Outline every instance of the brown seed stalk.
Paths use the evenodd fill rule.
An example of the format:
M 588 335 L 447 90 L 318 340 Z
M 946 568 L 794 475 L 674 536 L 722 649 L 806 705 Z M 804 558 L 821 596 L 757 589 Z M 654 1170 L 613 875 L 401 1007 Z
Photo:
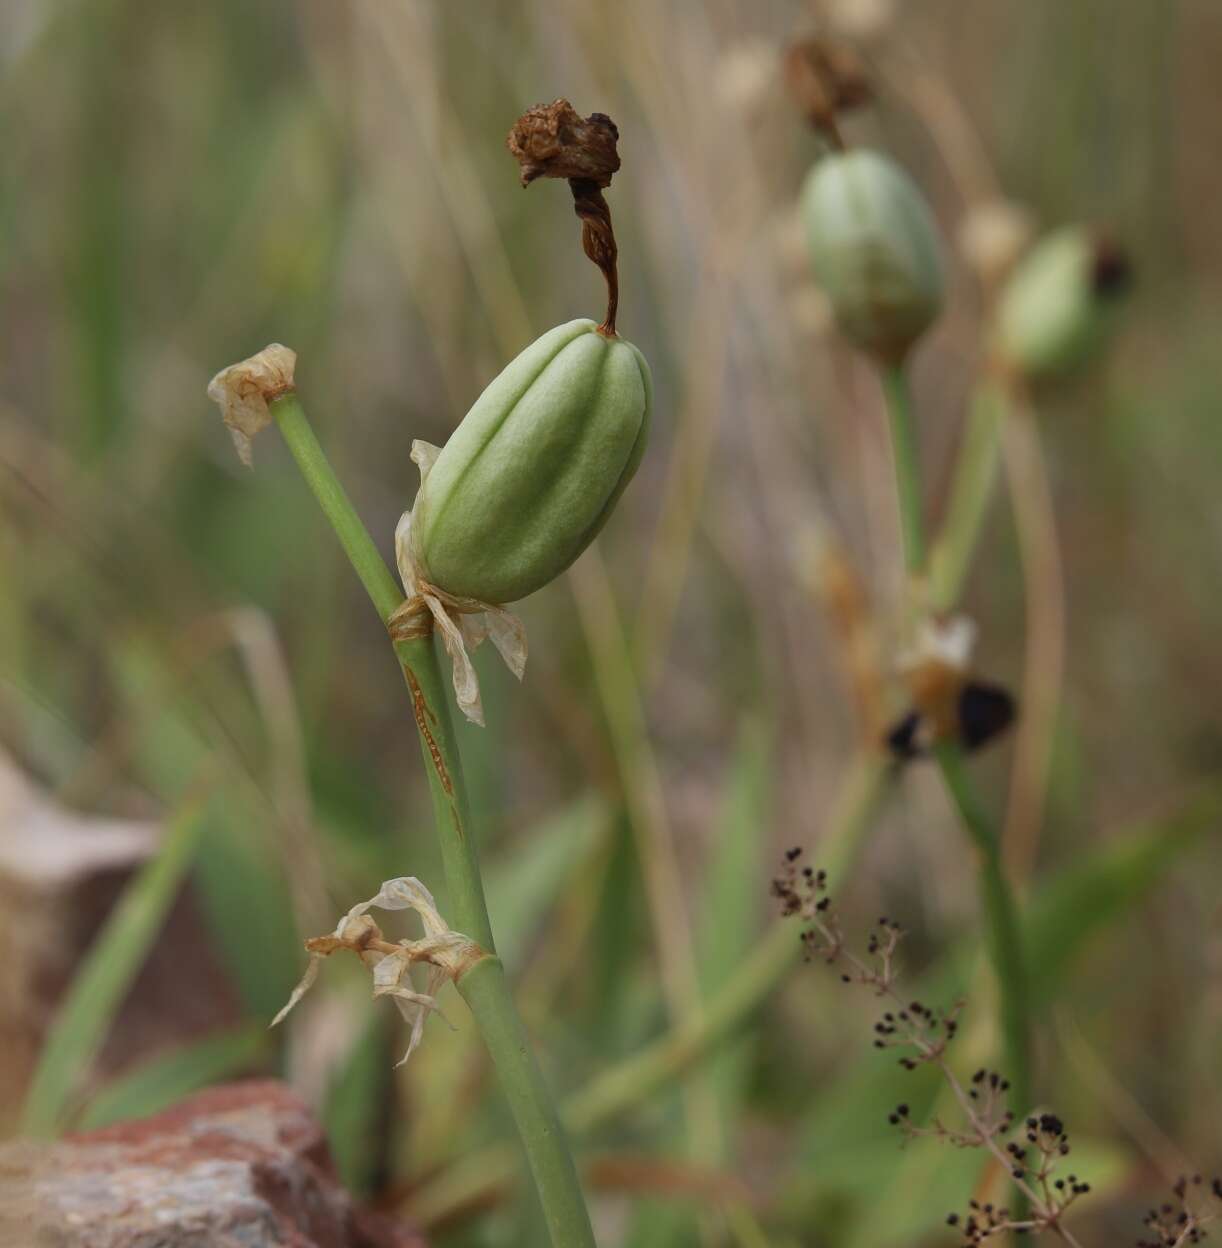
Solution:
M 602 193 L 621 164 L 617 153 L 618 129 L 608 116 L 597 112 L 583 119 L 566 99 L 558 99 L 549 105 L 535 105 L 519 118 L 507 136 L 507 146 L 521 166 L 521 182 L 524 187 L 540 177 L 565 178 L 570 184 L 575 211 L 582 222 L 582 244 L 586 255 L 602 271 L 607 287 L 607 312 L 598 332 L 614 337 L 618 300 L 617 248 L 608 205 Z

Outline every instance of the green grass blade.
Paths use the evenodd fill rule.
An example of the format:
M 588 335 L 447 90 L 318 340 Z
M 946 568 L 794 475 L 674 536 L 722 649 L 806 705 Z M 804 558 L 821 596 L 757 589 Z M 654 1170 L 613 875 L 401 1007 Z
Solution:
M 1117 922 L 1144 900 L 1178 859 L 1222 820 L 1222 788 L 1205 788 L 1173 815 L 1146 820 L 1123 836 L 1111 840 L 1062 869 L 1041 891 L 1027 926 L 1027 959 L 1031 968 L 1032 992 L 1037 1002 L 1047 1003 L 1059 992 L 1073 957 L 1090 937 Z
M 761 882 L 765 877 L 763 855 L 770 852 L 770 843 L 764 833 L 770 822 L 772 744 L 768 730 L 757 718 L 744 718 L 724 791 L 698 909 L 697 954 L 701 990 L 706 998 L 722 987 L 749 952 L 760 921 Z M 742 1036 L 710 1060 L 707 1077 L 717 1104 L 721 1140 L 708 1140 L 707 1161 L 724 1160 L 731 1152 L 730 1140 L 746 1084 L 754 1037 Z
M 547 818 L 491 861 L 486 869 L 487 894 L 495 900 L 498 950 L 506 966 L 519 967 L 529 944 L 574 871 L 593 853 L 610 826 L 612 814 L 604 798 L 591 791 Z
M 261 1067 L 274 1048 L 267 1030 L 262 1024 L 248 1024 L 214 1034 L 153 1059 L 106 1085 L 91 1099 L 75 1125 L 80 1130 L 91 1130 L 122 1121 L 148 1116 L 169 1107 L 195 1091 Z
M 207 806 L 207 830 L 195 862 L 197 896 L 203 917 L 248 1010 L 254 1017 L 270 1020 L 285 1002 L 305 963 L 297 942 L 297 930 L 286 878 L 286 866 L 267 836 L 268 812 L 257 805 L 250 780 L 228 761 L 226 753 L 193 719 L 190 706 L 152 653 L 130 645 L 113 655 L 114 677 L 122 692 L 133 729 L 133 759 L 139 777 L 168 802 L 208 766 L 220 763 L 221 785 Z M 260 956 L 251 958 L 250 948 L 258 948 Z
M 119 1008 L 156 939 L 194 858 L 201 825 L 200 808 L 194 803 L 183 808 L 172 821 L 158 855 L 144 866 L 127 886 L 86 955 L 53 1022 L 23 1108 L 22 1133 L 36 1137 L 52 1137 L 62 1128 L 74 1093 L 99 1051 Z

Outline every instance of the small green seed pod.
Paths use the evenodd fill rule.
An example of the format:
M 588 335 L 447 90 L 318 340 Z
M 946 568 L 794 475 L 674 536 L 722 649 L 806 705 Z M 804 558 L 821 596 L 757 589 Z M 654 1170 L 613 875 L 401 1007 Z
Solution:
M 1129 265 L 1118 248 L 1082 227 L 1066 227 L 1040 240 L 1019 264 L 1003 289 L 998 302 L 994 347 L 1002 363 L 1029 381 L 1041 381 L 1066 376 L 1090 359 L 1108 337 L 1114 325 L 1119 297 L 1129 285 Z
M 620 338 L 601 334 L 592 320 L 581 319 L 553 328 L 525 349 L 490 383 L 442 449 L 423 482 L 413 510 L 411 537 L 413 555 L 423 578 L 451 594 L 499 605 L 521 599 L 544 586 L 568 567 L 597 535 L 639 464 L 645 447 L 652 396 L 650 370 L 639 349 Z
M 824 156 L 808 175 L 801 196 L 801 208 L 815 274 L 830 302 L 839 327 L 850 341 L 887 363 L 899 363 L 940 312 L 943 303 L 944 275 L 936 226 L 921 192 L 901 168 L 881 154 L 861 149 Z

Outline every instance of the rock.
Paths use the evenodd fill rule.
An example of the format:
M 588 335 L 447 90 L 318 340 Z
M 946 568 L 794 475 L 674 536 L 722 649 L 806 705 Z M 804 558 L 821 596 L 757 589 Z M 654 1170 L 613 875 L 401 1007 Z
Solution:
M 18 1141 L 0 1147 L 0 1248 L 326 1248 L 426 1248 L 425 1241 L 402 1222 L 360 1211 L 338 1181 L 321 1128 L 303 1101 L 286 1085 L 276 1080 L 252 1080 L 220 1086 L 198 1094 L 158 1115 L 41 1145 Z
M 0 945 L 7 953 L 0 965 L 0 1080 L 0 1136 L 14 1123 L 49 1024 L 84 954 L 131 875 L 155 853 L 161 837 L 161 826 L 153 821 L 106 818 L 71 810 L 36 785 L 7 757 L 0 752 Z M 239 1021 L 240 1007 L 187 887 L 176 902 L 110 1033 L 91 1076 L 101 1082 L 151 1057 Z M 178 988 L 185 976 L 196 988 L 186 996 Z

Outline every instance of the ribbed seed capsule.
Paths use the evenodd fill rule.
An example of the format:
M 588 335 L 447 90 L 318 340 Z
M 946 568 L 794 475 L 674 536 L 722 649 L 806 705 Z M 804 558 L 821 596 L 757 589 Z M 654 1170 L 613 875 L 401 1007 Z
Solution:
M 451 594 L 501 604 L 521 599 L 550 582 L 575 560 L 598 533 L 639 464 L 646 441 L 651 401 L 650 368 L 636 347 L 619 338 L 601 335 L 593 321 L 582 319 L 553 328 L 524 350 L 490 383 L 442 449 L 423 482 L 413 510 L 411 536 L 413 555 L 423 578 Z
M 1119 297 L 1129 288 L 1129 264 L 1120 250 L 1083 227 L 1066 227 L 1041 240 L 1018 265 L 1001 293 L 997 313 L 995 348 L 1003 364 L 1031 381 L 1065 376 L 1087 362 L 1108 336 L 1114 324 Z
M 944 277 L 937 232 L 931 213 L 918 188 L 898 165 L 878 153 L 860 149 L 826 156 L 815 165 L 802 188 L 801 208 L 815 274 L 831 305 L 841 332 L 855 344 L 888 363 L 898 363 L 939 314 L 943 303 Z

